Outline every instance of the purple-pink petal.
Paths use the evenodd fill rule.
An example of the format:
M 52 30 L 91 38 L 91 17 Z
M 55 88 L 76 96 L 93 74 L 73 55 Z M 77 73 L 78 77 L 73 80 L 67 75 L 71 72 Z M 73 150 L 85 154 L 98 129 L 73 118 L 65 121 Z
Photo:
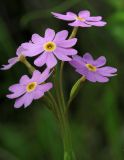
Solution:
M 29 106 L 32 102 L 34 98 L 34 96 L 35 90 L 34 92 L 28 93 L 27 92 L 24 96 L 24 106 L 25 108 Z
M 101 56 L 93 62 L 93 65 L 97 66 L 95 67 L 100 67 L 106 64 L 106 58 L 103 56 Z
M 24 55 L 30 57 L 32 57 L 38 55 L 44 51 L 43 47 L 39 45 L 37 45 L 33 47 L 28 49 L 29 50 L 24 51 Z
M 68 36 L 68 31 L 67 30 L 63 30 L 57 33 L 56 34 L 54 40 L 54 42 L 60 42 L 65 40 Z
M 25 49 L 21 46 L 19 46 L 16 51 L 16 55 L 20 56 L 19 55 L 21 54 L 24 55 L 24 53 Z
M 94 22 L 95 20 L 95 22 L 103 20 L 102 19 L 102 17 L 100 16 L 90 16 L 92 17 L 87 17 L 86 20 L 89 21 Z
M 92 82 L 96 82 L 97 80 L 96 81 L 96 77 L 94 73 L 95 72 L 90 72 L 89 70 L 87 76 L 86 74 L 86 79 Z
M 85 22 L 89 25 L 101 27 L 105 26 L 107 23 L 103 21 L 93 22 L 87 21 Z
M 41 92 L 46 92 L 50 90 L 53 86 L 52 83 L 48 82 L 50 83 L 47 83 L 39 85 L 39 90 L 43 91 Z
M 33 94 L 27 93 L 21 97 L 17 99 L 16 100 L 14 106 L 14 108 L 19 108 L 24 105 L 25 108 L 31 104 L 33 100 Z
M 48 79 L 51 74 L 50 70 L 48 68 L 44 70 L 41 74 L 39 78 L 39 84 L 43 83 L 44 82 Z
M 57 41 L 57 46 L 62 47 L 64 46 L 64 48 L 68 48 L 72 47 L 76 44 L 77 40 L 77 38 L 73 38 L 73 39 L 66 40 L 58 42 Z
M 54 51 L 55 56 L 60 60 L 65 61 L 71 61 L 72 59 L 66 55 L 63 54 L 59 52 L 58 51 L 57 49 L 56 51 Z
M 12 94 L 8 94 L 7 97 L 11 99 L 13 99 L 19 97 L 25 93 L 26 91 L 25 86 L 19 85 L 20 84 L 15 84 L 17 85 L 10 86 L 9 90 L 13 92 Z
M 37 82 L 39 84 L 43 83 L 45 80 L 49 78 L 50 74 L 50 70 L 49 69 L 45 69 L 42 73 L 37 70 L 34 71 L 31 79 L 29 80 L 32 82 Z
M 23 75 L 20 80 L 19 83 L 23 85 L 25 85 L 30 82 L 30 80 L 28 76 L 27 75 Z
M 56 55 L 58 53 L 59 54 L 68 56 L 66 55 L 70 56 L 75 55 L 77 54 L 77 50 L 70 48 L 63 48 L 57 47 L 55 51 L 54 52 Z
M 83 62 L 83 58 L 77 55 L 73 56 L 73 59 L 69 62 L 73 67 L 78 68 L 82 68 L 83 64 L 85 67 L 85 63 Z
M 83 56 L 83 61 L 86 63 L 91 63 L 92 64 L 94 60 L 93 59 L 93 58 L 90 53 L 85 53 Z
M 43 66 L 46 62 L 47 56 L 49 53 L 47 52 L 43 52 L 39 57 L 35 59 L 34 64 L 39 67 Z
M 39 35 L 35 33 L 36 34 L 33 34 L 31 39 L 33 43 L 38 44 L 42 44 L 44 40 L 44 38 Z
M 34 99 L 36 100 L 40 98 L 44 95 L 45 92 L 49 91 L 52 87 L 53 86 L 52 83 L 47 83 L 45 84 L 39 85 L 36 90 L 34 94 Z
M 23 42 L 21 46 L 25 49 L 27 50 L 28 49 L 32 49 L 30 50 L 38 48 L 38 45 L 40 48 L 40 44 L 37 44 L 37 45 L 31 42 L 25 42 L 24 44 Z
M 117 71 L 117 69 L 113 67 L 106 66 L 106 67 L 99 68 L 98 71 L 99 74 L 105 76 L 112 77 L 110 76 L 115 76 L 117 74 L 115 74 Z
M 87 24 L 84 22 L 82 22 L 78 20 L 75 21 L 71 23 L 69 23 L 70 26 L 81 27 L 91 27 L 91 25 Z
M 37 87 L 36 91 L 34 93 L 34 100 L 38 100 L 40 98 L 44 95 L 44 92 L 43 91 L 38 88 L 40 87 Z
M 73 13 L 67 12 L 67 14 L 65 15 L 53 12 L 52 13 L 56 18 L 60 18 L 59 19 L 68 21 L 75 20 L 76 15 Z
M 57 61 L 53 53 L 51 52 L 49 52 L 46 60 L 46 64 L 49 69 L 54 67 L 57 63 Z
M 67 16 L 70 16 L 75 18 L 77 15 L 75 13 L 71 12 L 67 12 L 67 14 L 66 12 Z
M 90 12 L 87 10 L 83 10 L 85 11 L 80 11 L 78 15 L 79 17 L 84 18 L 90 17 Z
M 19 61 L 18 57 L 13 57 L 15 58 L 12 58 L 8 60 L 8 64 L 4 65 L 3 64 L 1 70 L 7 70 L 11 68 L 13 66 Z
M 25 96 L 23 94 L 23 96 L 15 100 L 14 108 L 19 108 L 24 105 L 25 100 Z
M 36 69 L 33 73 L 32 78 L 29 80 L 32 82 L 37 82 L 39 84 L 40 83 L 39 78 L 40 80 L 41 73 L 37 70 Z
M 96 79 L 97 82 L 104 83 L 109 81 L 109 79 L 108 78 L 96 73 L 95 75 Z
M 81 67 L 83 68 L 76 68 L 76 72 L 77 72 L 83 76 L 85 76 L 86 77 L 88 73 L 88 69 L 85 67 Z
M 46 42 L 49 41 L 53 41 L 53 40 L 55 36 L 55 31 L 53 29 L 47 28 L 49 29 L 46 29 L 45 33 L 45 37 L 44 37 Z

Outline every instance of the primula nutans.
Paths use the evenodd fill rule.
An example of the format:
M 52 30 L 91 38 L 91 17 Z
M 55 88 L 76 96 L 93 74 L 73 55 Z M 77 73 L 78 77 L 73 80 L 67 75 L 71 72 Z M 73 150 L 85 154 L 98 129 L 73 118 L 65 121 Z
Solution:
M 89 70 L 93 72 L 94 72 L 98 69 L 96 67 L 91 64 L 86 64 L 86 66 L 88 69 Z
M 59 13 L 52 13 L 55 17 L 62 20 L 71 21 L 70 26 L 75 26 L 70 36 L 68 37 L 68 30 L 63 30 L 56 33 L 53 29 L 47 28 L 43 37 L 36 33 L 32 35 L 31 40 L 25 43 L 22 43 L 19 47 L 16 52 L 16 57 L 9 59 L 7 65 L 3 65 L 3 69 L 2 67 L 1 70 L 5 70 L 9 69 L 19 61 L 21 61 L 27 67 L 29 71 L 32 75 L 31 78 L 26 75 L 24 75 L 20 78 L 19 83 L 13 85 L 9 87 L 10 94 L 6 95 L 10 99 L 16 99 L 15 101 L 14 108 L 19 108 L 23 106 L 26 108 L 34 101 L 32 100 L 37 100 L 44 96 L 44 100 L 46 100 L 46 107 L 52 111 L 59 123 L 61 130 L 64 149 L 64 160 L 76 160 L 70 138 L 70 132 L 68 124 L 68 112 L 70 104 L 77 94 L 79 90 L 81 85 L 86 79 L 91 82 L 97 82 L 104 83 L 109 81 L 109 78 L 116 75 L 117 69 L 109 66 L 105 66 L 106 62 L 106 58 L 104 56 L 100 56 L 95 61 L 90 53 L 85 53 L 82 57 L 77 55 L 78 51 L 73 48 L 77 42 L 77 38 L 74 38 L 77 33 L 78 27 L 90 27 L 94 26 L 101 27 L 106 25 L 106 22 L 102 21 L 102 16 L 91 16 L 89 10 L 84 10 L 76 14 L 72 12 L 68 12 L 64 15 Z M 76 72 L 78 72 L 81 76 L 72 87 L 70 92 L 70 96 L 67 103 L 65 100 L 62 84 L 63 84 L 63 69 L 65 61 L 69 62 L 74 68 Z M 37 67 L 41 67 L 46 64 L 46 69 L 42 73 L 39 71 L 27 61 L 26 57 L 34 57 L 37 56 L 35 60 L 34 59 L 34 63 Z M 55 88 L 55 92 L 50 92 L 50 90 L 53 86 L 52 82 L 46 82 L 48 78 L 49 78 L 51 74 L 55 75 L 50 77 L 55 79 L 53 81 Z M 60 66 L 61 67 L 57 66 L 57 72 L 51 72 L 51 69 L 56 71 L 56 69 L 53 69 L 57 64 L 58 59 L 62 61 Z M 43 95 L 48 92 L 45 96 Z
M 56 44 L 53 42 L 48 42 L 44 44 L 43 47 L 45 51 L 50 52 L 54 51 L 56 48 Z
M 35 91 L 35 89 L 37 86 L 37 82 L 29 82 L 31 83 L 27 84 L 26 88 L 27 92 L 32 92 L 34 89 Z

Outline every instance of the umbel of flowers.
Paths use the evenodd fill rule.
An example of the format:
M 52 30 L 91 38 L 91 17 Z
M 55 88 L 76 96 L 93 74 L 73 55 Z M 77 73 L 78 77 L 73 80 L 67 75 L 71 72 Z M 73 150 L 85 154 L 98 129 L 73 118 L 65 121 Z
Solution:
M 62 134 L 64 153 L 63 160 L 76 160 L 76 156 L 75 156 L 71 142 L 71 137 L 68 124 L 68 111 L 70 104 L 77 94 L 80 88 L 81 84 L 87 80 L 94 83 L 97 82 L 104 83 L 109 81 L 109 78 L 116 75 L 117 69 L 109 66 L 105 66 L 106 62 L 106 58 L 103 56 L 101 56 L 95 60 L 90 53 L 86 53 L 82 56 L 79 56 L 78 51 L 74 47 L 79 39 L 75 38 L 78 30 L 78 28 L 85 27 L 90 27 L 94 26 L 99 27 L 105 26 L 107 23 L 103 21 L 101 16 L 91 16 L 89 11 L 85 10 L 76 14 L 72 12 L 68 12 L 65 14 L 55 13 L 51 12 L 55 17 L 62 20 L 69 21 L 68 25 L 74 27 L 70 36 L 67 30 L 63 30 L 56 33 L 54 30 L 49 28 L 45 30 L 45 34 L 42 36 L 36 33 L 32 35 L 31 39 L 27 42 L 21 44 L 18 48 L 16 52 L 16 56 L 8 60 L 8 64 L 3 66 L 0 70 L 8 70 L 18 62 L 22 62 L 28 69 L 31 77 L 24 75 L 20 78 L 19 82 L 9 87 L 10 94 L 6 95 L 10 99 L 16 99 L 15 101 L 14 108 L 19 108 L 23 106 L 26 108 L 34 101 L 32 100 L 37 100 L 43 97 L 46 99 L 46 105 L 54 114 L 56 118 L 59 123 Z M 63 72 L 64 62 L 65 62 L 72 66 L 75 70 L 81 77 L 77 81 L 72 87 L 69 98 L 68 102 L 66 102 L 64 97 L 63 90 Z M 40 71 L 36 70 L 34 66 L 27 61 L 26 57 L 34 57 L 34 65 L 41 69 L 42 66 L 46 66 L 46 69 L 41 73 Z M 48 81 L 49 77 L 53 78 L 54 84 Z M 55 89 L 55 95 L 50 91 L 52 88 Z M 61 62 L 60 68 L 58 61 L 62 61 Z M 57 74 L 57 73 L 59 70 L 59 80 Z

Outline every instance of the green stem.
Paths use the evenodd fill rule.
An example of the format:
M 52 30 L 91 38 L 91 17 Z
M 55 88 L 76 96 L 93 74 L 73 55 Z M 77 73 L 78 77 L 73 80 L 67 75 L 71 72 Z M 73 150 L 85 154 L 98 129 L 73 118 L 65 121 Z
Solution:
M 36 70 L 27 60 L 22 54 L 19 58 L 20 62 L 22 62 L 28 69 L 28 70 L 31 74 Z
M 76 37 L 77 31 L 78 31 L 78 27 L 74 27 L 70 36 L 69 39 L 71 39 L 75 37 Z
M 67 115 L 63 115 L 65 116 L 61 118 L 65 118 L 63 120 L 63 126 L 62 131 L 63 137 L 64 151 L 64 160 L 75 160 L 75 158 L 72 145 L 71 138 L 71 133 L 70 132 L 68 119 Z
M 64 97 L 63 88 L 63 74 L 64 62 L 61 62 L 60 71 L 60 85 L 59 83 L 60 87 L 60 96 L 62 103 L 64 111 L 65 113 L 66 109 L 66 106 Z
M 63 78 L 63 73 L 64 63 L 62 60 L 60 68 L 60 85 L 59 83 L 60 87 L 60 96 L 62 103 L 64 111 L 66 111 L 66 106 L 64 97 L 63 88 L 63 80 L 62 82 Z M 78 27 L 74 27 L 71 34 L 69 38 L 70 39 L 74 38 L 76 36 L 78 29 Z
M 60 118 L 60 122 L 62 135 L 64 147 L 64 160 L 75 160 L 74 152 L 73 152 L 71 139 L 71 135 L 68 123 L 69 123 L 68 120 L 67 111 L 66 113 L 67 108 L 64 97 L 63 88 L 63 72 L 64 62 L 61 62 L 60 71 L 59 88 L 60 86 L 60 97 L 57 97 L 60 99 L 61 103 L 59 103 L 59 106 L 60 116 L 61 114 Z M 78 27 L 74 27 L 74 28 L 69 38 L 70 39 L 74 38 L 75 37 L 77 33 Z M 57 86 L 56 88 L 58 88 Z

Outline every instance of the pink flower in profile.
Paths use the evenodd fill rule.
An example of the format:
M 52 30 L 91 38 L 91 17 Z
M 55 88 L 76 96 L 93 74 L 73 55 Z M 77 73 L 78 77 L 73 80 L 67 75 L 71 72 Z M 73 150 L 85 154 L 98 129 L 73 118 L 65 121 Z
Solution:
M 109 77 L 111 77 L 116 75 L 117 69 L 109 66 L 104 66 L 106 63 L 106 58 L 103 56 L 102 56 L 95 60 L 93 58 L 91 55 L 92 54 L 86 53 L 83 57 L 77 56 L 77 55 L 73 57 L 73 60 L 69 63 L 77 70 L 75 71 L 84 76 L 85 76 L 86 79 L 92 82 L 102 82 L 100 83 L 108 82 L 109 80 L 108 76 Z
M 72 22 L 68 24 L 71 26 L 78 27 L 90 27 L 94 26 L 101 27 L 106 25 L 107 23 L 103 21 L 102 22 L 102 17 L 100 16 L 90 16 L 90 11 L 86 10 L 82 10 L 84 11 L 80 11 L 78 14 L 78 15 L 72 12 L 67 12 L 65 15 L 63 14 L 52 12 L 52 13 L 56 18 L 67 21 L 71 21 Z
M 39 55 L 34 62 L 35 65 L 39 67 L 44 66 L 42 65 L 46 64 L 48 68 L 52 68 L 53 67 L 57 64 L 57 60 L 56 58 L 63 61 L 70 61 L 71 59 L 70 55 L 71 56 L 77 54 L 77 52 L 76 50 L 72 48 L 76 43 L 77 42 L 77 38 L 69 39 L 67 39 L 68 35 L 68 31 L 64 30 L 59 32 L 55 34 L 55 31 L 51 29 L 47 28 L 45 32 L 45 36 L 43 37 L 37 34 L 33 34 L 32 37 L 32 42 L 22 44 L 22 47 L 26 50 L 24 53 L 26 56 L 31 57 L 38 55 Z
M 9 97 L 7 98 L 13 99 L 17 98 L 15 102 L 14 108 L 19 108 L 24 105 L 25 108 L 31 104 L 33 100 L 36 100 L 40 98 L 44 95 L 45 92 L 49 91 L 52 87 L 52 83 L 44 83 L 44 82 L 50 75 L 49 71 L 47 70 L 45 70 L 42 74 L 38 71 L 36 69 L 33 73 L 33 74 L 32 78 L 30 78 L 26 75 L 22 76 L 19 82 L 19 84 L 15 84 L 9 87 L 9 90 L 13 93 L 6 96 Z
M 25 51 L 25 49 L 20 46 L 17 50 L 16 53 L 17 56 L 12 58 L 8 60 L 8 64 L 4 65 L 3 64 L 1 70 L 7 70 L 11 68 L 13 66 L 18 62 L 19 62 L 19 59 L 20 55 L 24 55 L 23 51 Z

